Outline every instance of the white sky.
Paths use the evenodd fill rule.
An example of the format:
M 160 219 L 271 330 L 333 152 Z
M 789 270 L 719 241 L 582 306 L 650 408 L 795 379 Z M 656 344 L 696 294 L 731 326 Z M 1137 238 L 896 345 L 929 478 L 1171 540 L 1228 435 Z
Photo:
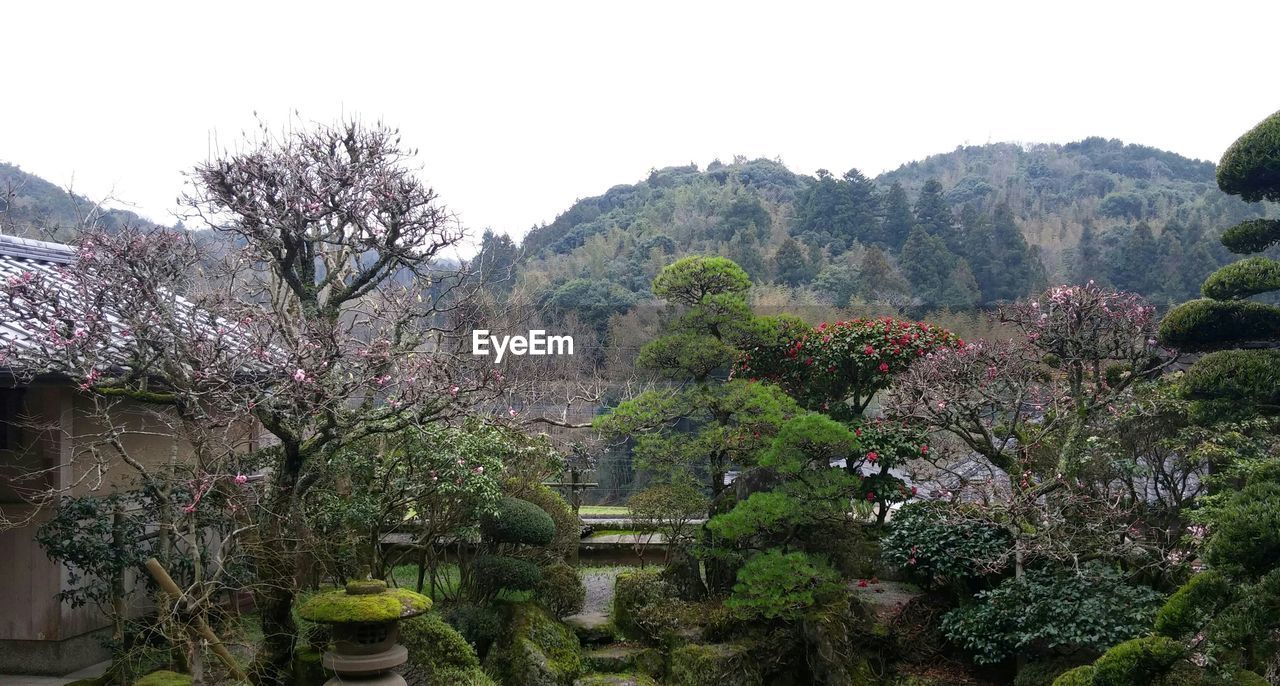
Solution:
M 430 3 L 314 2 L 23 2 L 0 8 L 0 159 L 97 199 L 111 193 L 153 219 L 169 223 L 185 170 L 208 156 L 215 138 L 227 144 L 255 124 L 254 112 L 281 128 L 296 110 L 304 121 L 354 114 L 395 124 L 420 152 L 425 178 L 475 233 L 488 226 L 518 236 L 584 197 L 643 178 L 650 168 L 743 155 L 779 157 L 795 171 L 862 169 L 868 176 L 961 144 L 993 141 L 1064 142 L 1099 134 L 1213 160 L 1240 134 L 1280 106 L 1274 87 L 1278 2 L 877 2 L 873 3 L 617 2 Z

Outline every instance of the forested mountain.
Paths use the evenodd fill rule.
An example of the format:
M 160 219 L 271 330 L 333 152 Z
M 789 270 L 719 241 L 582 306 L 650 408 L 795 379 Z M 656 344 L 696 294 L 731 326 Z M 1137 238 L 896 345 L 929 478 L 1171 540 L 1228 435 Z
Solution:
M 95 214 L 98 223 L 110 229 L 128 224 L 141 225 L 153 225 L 132 212 L 118 209 L 98 210 L 95 202 L 82 196 L 69 193 L 66 189 L 22 170 L 17 165 L 0 162 L 0 233 L 47 240 L 69 240 L 88 217 Z
M 839 176 L 820 169 L 812 176 L 796 174 L 779 162 L 762 159 L 663 168 L 636 184 L 615 186 L 600 196 L 579 200 L 551 223 L 531 229 L 522 245 L 521 280 L 552 298 L 567 284 L 595 307 L 623 307 L 629 299 L 646 297 L 649 282 L 660 267 L 682 254 L 726 255 L 744 267 L 754 280 L 808 290 L 838 307 L 862 301 L 919 313 L 943 308 L 963 310 L 1025 295 L 1049 281 L 1096 281 L 1143 294 L 1160 306 L 1195 296 L 1204 277 L 1230 258 L 1216 239 L 1221 229 L 1266 211 L 1221 192 L 1214 183 L 1214 165 L 1153 148 L 1097 138 L 1067 144 L 967 146 L 906 165 L 872 180 L 853 169 Z

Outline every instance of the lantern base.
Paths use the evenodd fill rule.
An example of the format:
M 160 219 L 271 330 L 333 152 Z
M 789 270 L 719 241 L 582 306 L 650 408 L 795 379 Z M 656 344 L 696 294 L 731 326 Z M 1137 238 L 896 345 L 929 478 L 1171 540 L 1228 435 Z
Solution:
M 407 686 L 406 680 L 398 673 L 389 671 L 370 676 L 337 676 L 325 682 L 324 686 Z

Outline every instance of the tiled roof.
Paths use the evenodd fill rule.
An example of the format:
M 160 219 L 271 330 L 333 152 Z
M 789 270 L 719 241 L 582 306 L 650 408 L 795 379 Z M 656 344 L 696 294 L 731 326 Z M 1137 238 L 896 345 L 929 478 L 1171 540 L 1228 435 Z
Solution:
M 75 247 L 62 244 L 8 236 L 0 235 L 0 279 L 5 280 L 20 276 L 26 272 L 43 273 L 47 277 L 58 278 L 58 269 L 64 266 L 75 262 Z M 4 307 L 0 307 L 0 341 L 15 343 L 21 345 L 23 341 L 28 340 L 30 334 L 16 323 Z

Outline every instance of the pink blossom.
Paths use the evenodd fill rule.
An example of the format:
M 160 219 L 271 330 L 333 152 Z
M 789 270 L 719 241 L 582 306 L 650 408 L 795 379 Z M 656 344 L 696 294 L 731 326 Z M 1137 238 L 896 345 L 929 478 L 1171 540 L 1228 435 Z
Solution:
M 294 380 L 299 383 L 305 382 L 307 378 L 306 372 L 300 368 L 294 372 L 293 377 Z
M 244 485 L 248 480 L 247 475 L 239 474 L 234 478 L 234 482 L 238 485 Z

